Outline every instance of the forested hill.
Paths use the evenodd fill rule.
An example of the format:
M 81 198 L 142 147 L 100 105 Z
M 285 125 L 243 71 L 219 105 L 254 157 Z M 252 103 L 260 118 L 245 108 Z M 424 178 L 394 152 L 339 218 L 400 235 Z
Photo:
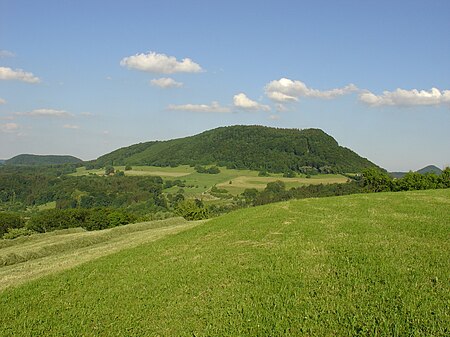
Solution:
M 81 159 L 71 156 L 67 155 L 41 155 L 25 154 L 21 154 L 5 161 L 4 164 L 9 165 L 50 165 L 71 164 L 75 164 L 83 162 Z
M 98 158 L 96 162 L 97 166 L 114 165 L 137 165 L 176 166 L 182 164 L 195 165 L 200 164 L 204 165 L 211 164 L 233 168 L 259 170 L 266 170 L 270 172 L 285 172 L 290 170 L 300 172 L 310 167 L 322 172 L 359 172 L 366 167 L 376 167 L 376 165 L 347 148 L 339 146 L 335 139 L 319 129 L 281 129 L 259 126 L 229 126 L 210 130 L 194 136 L 166 141 L 155 141 L 137 144 L 122 148 Z

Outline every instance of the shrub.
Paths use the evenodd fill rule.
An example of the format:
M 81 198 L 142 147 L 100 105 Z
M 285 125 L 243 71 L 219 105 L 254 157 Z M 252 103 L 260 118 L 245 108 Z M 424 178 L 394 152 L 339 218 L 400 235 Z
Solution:
M 9 213 L 0 212 L 0 237 L 2 237 L 9 229 L 14 228 L 20 228 L 24 226 L 24 221 L 19 214 Z
M 197 199 L 193 200 L 194 199 L 190 199 L 179 202 L 176 208 L 176 214 L 181 216 L 187 220 L 199 220 L 208 218 L 209 214 L 208 209 L 203 205 L 202 201 Z
M 27 236 L 37 233 L 29 229 L 25 228 L 9 228 L 7 232 L 3 235 L 3 239 L 14 239 L 21 236 Z

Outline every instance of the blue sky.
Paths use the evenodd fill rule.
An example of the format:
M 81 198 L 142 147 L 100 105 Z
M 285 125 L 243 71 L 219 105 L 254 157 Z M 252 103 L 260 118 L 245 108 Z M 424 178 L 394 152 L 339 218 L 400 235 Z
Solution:
M 321 128 L 343 145 L 389 170 L 415 170 L 429 164 L 450 165 L 450 1 L 132 1 L 44 1 L 0 0 L 0 158 L 9 158 L 20 153 L 53 154 L 71 154 L 87 160 L 95 158 L 119 147 L 145 141 L 181 137 L 224 125 L 253 124 L 292 128 Z

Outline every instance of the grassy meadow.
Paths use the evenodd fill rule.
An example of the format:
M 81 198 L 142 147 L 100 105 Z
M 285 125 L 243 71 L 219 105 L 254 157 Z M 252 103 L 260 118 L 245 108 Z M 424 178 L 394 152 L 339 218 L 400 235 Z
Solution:
M 93 259 L 64 271 L 53 265 L 54 273 L 22 284 L 12 285 L 0 292 L 0 336 L 9 336 L 264 336 L 448 336 L 450 332 L 450 189 L 396 193 L 383 193 L 291 201 L 236 211 L 179 232 Z M 5 247 L 11 254 L 24 248 L 27 241 L 18 241 L 13 246 Z M 0 267 L 4 280 L 18 271 L 2 272 L 13 266 Z M 137 240 L 138 235 L 128 240 Z
M 132 166 L 132 170 L 125 171 L 125 166 L 116 166 L 114 170 L 124 171 L 125 176 L 159 176 L 165 179 L 174 180 L 178 179 L 184 181 L 187 186 L 184 188 L 186 195 L 198 197 L 207 192 L 214 186 L 216 186 L 221 189 L 226 189 L 231 195 L 238 195 L 248 188 L 255 188 L 262 191 L 268 183 L 278 180 L 285 182 L 287 188 L 297 187 L 306 185 L 315 184 L 346 183 L 348 179 L 344 176 L 339 174 L 324 174 L 314 175 L 309 178 L 301 174 L 293 178 L 284 178 L 282 174 L 272 174 L 268 177 L 258 177 L 259 171 L 231 169 L 220 167 L 220 174 L 206 174 L 196 172 L 194 168 L 187 165 L 182 165 L 177 167 Z M 105 169 L 99 169 L 87 170 L 83 167 L 79 167 L 76 173 L 69 174 L 75 176 L 79 176 L 91 174 L 104 175 Z M 176 193 L 180 188 L 175 186 L 165 190 L 165 192 L 172 193 Z

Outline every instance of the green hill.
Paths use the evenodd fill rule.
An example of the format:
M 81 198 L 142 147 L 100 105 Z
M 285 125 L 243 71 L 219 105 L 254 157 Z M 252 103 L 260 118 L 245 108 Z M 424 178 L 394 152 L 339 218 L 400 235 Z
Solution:
M 434 165 L 429 165 L 415 172 L 422 174 L 431 173 L 433 173 L 439 176 L 442 172 L 442 170 L 436 166 Z M 394 178 L 400 179 L 398 178 L 402 178 L 409 172 L 390 172 L 389 174 Z
M 421 174 L 432 173 L 437 174 L 435 175 L 440 175 L 442 172 L 442 170 L 436 166 L 434 165 L 429 165 L 421 169 L 416 171 L 417 172 Z
M 194 136 L 166 141 L 155 141 L 137 144 L 119 149 L 98 158 L 96 162 L 97 166 L 114 165 L 138 165 L 169 166 L 205 164 L 215 164 L 230 168 L 260 170 L 266 170 L 270 172 L 285 172 L 291 170 L 301 172 L 311 167 L 320 172 L 359 172 L 366 167 L 375 167 L 376 165 L 347 148 L 339 146 L 335 139 L 319 129 L 281 129 L 259 126 L 230 126 L 210 130 Z
M 48 165 L 71 164 L 75 164 L 82 163 L 82 160 L 73 156 L 65 155 L 41 155 L 25 154 L 21 154 L 5 161 L 4 164 L 9 165 Z
M 187 230 L 105 256 L 62 272 L 60 263 L 48 256 L 46 261 L 55 265 L 56 273 L 0 292 L 0 336 L 302 336 L 449 336 L 448 304 L 450 300 L 450 223 L 447 215 L 450 189 L 396 193 L 381 193 L 292 201 L 241 210 L 206 222 Z M 15 279 L 17 267 L 13 266 L 0 267 L 6 280 Z M 37 276 L 46 270 L 46 264 L 36 258 L 33 265 Z M 27 262 L 19 265 L 21 274 L 30 266 Z M 70 263 L 77 260 L 77 251 L 72 251 Z M 14 246 L 9 246 L 7 257 L 14 253 Z

